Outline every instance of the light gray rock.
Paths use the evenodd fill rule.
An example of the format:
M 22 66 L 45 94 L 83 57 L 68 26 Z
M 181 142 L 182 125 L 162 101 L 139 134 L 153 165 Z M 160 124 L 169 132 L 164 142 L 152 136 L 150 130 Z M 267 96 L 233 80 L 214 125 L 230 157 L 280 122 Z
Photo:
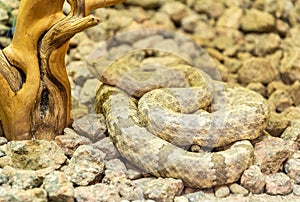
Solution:
M 241 29 L 246 32 L 267 32 L 272 30 L 275 29 L 275 18 L 270 14 L 266 12 L 261 11 L 256 9 L 249 9 L 251 10 L 246 10 L 246 14 L 241 18 Z
M 240 185 L 236 183 L 234 183 L 230 185 L 229 186 L 230 191 L 234 194 L 246 196 L 249 194 L 249 191 Z
M 95 185 L 90 186 L 80 187 L 75 188 L 75 198 L 77 202 L 95 201 L 116 202 L 120 202 L 121 200 L 121 198 L 118 192 L 115 188 L 116 187 L 100 183 Z
M 0 201 L 4 201 L 23 202 L 47 202 L 47 192 L 44 190 L 40 188 L 31 189 L 27 190 L 23 190 L 12 188 L 8 186 L 1 186 L 0 189 Z
M 263 58 L 251 58 L 244 61 L 243 66 L 239 69 L 238 74 L 240 82 L 244 84 L 254 83 L 259 82 L 263 84 L 267 84 L 273 81 L 278 78 L 279 74 L 278 70 L 272 65 L 272 63 L 267 60 Z
M 81 90 L 80 95 L 80 99 L 79 99 L 81 103 L 88 104 L 93 103 L 94 101 L 95 96 L 96 92 L 100 85 L 101 84 L 99 80 L 97 79 L 88 79 L 84 84 Z
M 293 187 L 293 194 L 297 196 L 300 196 L 300 185 L 294 184 Z
M 8 184 L 9 180 L 9 177 L 6 175 L 1 173 L 3 172 L 1 170 L 0 175 L 0 186 L 7 184 Z
M 90 114 L 88 115 L 83 117 L 79 119 L 75 119 L 72 125 L 75 131 L 80 135 L 90 139 L 92 142 L 96 142 L 104 138 L 105 137 L 105 133 L 107 129 L 106 125 L 105 124 L 105 119 L 103 115 L 97 114 Z
M 285 173 L 292 179 L 294 180 L 295 184 L 300 184 L 300 153 L 299 151 L 295 153 L 294 153 L 292 157 L 285 163 L 284 168 Z
M 267 174 L 272 174 L 277 172 L 282 168 L 283 162 L 287 160 L 290 156 L 290 149 L 286 142 L 280 138 L 270 136 L 266 136 L 261 142 L 256 143 L 254 150 L 254 158 L 255 164 L 260 166 L 262 173 Z
M 106 160 L 114 159 L 119 157 L 120 155 L 118 151 L 114 145 L 110 137 L 106 137 L 99 141 L 98 141 L 95 143 L 94 144 L 95 147 L 100 150 L 106 154 L 105 159 Z
M 78 147 L 76 151 L 74 153 L 70 161 L 69 165 L 65 166 L 63 171 L 68 177 L 68 179 L 76 185 L 85 186 L 95 182 L 99 182 L 100 178 L 104 171 L 104 160 L 105 154 L 94 146 L 90 145 L 83 145 L 79 147 Z
M 127 169 L 125 165 L 121 160 L 117 159 L 112 159 L 110 160 L 109 160 L 105 162 L 105 166 L 106 170 L 110 170 L 113 171 L 126 173 L 127 171 Z
M 230 195 L 230 188 L 229 190 L 228 186 L 224 185 L 222 186 L 216 187 L 215 190 L 215 196 L 218 198 L 224 198 Z
M 42 188 L 46 190 L 48 194 L 48 199 L 49 201 L 58 202 L 73 202 L 74 200 L 74 188 L 71 182 L 68 181 L 67 177 L 63 172 L 55 171 L 45 177 L 44 182 L 43 180 Z
M 263 175 L 259 166 L 253 165 L 246 170 L 244 172 L 241 178 L 241 185 L 247 189 L 251 192 L 255 194 L 259 194 L 263 192 L 264 191 L 265 183 L 265 176 Z
M 183 190 L 184 186 L 182 181 L 178 179 L 166 178 L 165 179 L 161 178 L 155 179 L 149 178 L 145 178 L 143 179 L 135 180 L 134 182 L 135 184 L 143 189 L 144 195 L 146 199 L 151 199 L 157 201 L 170 201 L 174 200 L 175 196 L 179 196 Z
M 290 179 L 286 174 L 282 173 L 274 173 L 276 174 L 267 175 L 266 178 L 266 191 L 268 194 L 277 195 L 284 195 L 289 194 L 292 190 L 292 185 Z

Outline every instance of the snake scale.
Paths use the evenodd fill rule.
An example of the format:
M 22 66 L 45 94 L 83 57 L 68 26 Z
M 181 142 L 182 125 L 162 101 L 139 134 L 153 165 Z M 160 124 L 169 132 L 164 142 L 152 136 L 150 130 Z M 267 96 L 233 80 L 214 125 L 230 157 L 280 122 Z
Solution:
M 189 187 L 198 188 L 208 188 L 220 185 L 236 182 L 244 171 L 252 164 L 253 154 L 253 147 L 249 140 L 257 139 L 265 128 L 269 112 L 266 102 L 259 94 L 242 87 L 234 87 L 221 82 L 212 80 L 208 75 L 199 69 L 186 64 L 177 64 L 175 60 L 166 55 L 163 63 L 159 65 L 152 61 L 147 64 L 146 54 L 140 53 L 134 53 L 119 60 L 102 71 L 101 78 L 103 84 L 98 90 L 96 97 L 96 111 L 105 115 L 109 133 L 115 145 L 123 157 L 143 170 L 159 177 L 168 177 L 180 179 Z M 189 149 L 193 146 L 204 148 L 201 152 L 193 152 Z

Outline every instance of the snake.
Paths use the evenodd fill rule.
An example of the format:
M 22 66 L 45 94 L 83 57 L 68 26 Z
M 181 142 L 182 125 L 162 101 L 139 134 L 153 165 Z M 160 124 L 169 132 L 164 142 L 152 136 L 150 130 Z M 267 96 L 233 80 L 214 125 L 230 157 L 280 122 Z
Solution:
M 221 81 L 214 80 L 201 69 L 188 64 L 184 61 L 180 63 L 168 54 L 156 60 L 145 51 L 139 51 L 123 57 L 102 70 L 100 79 L 102 83 L 96 94 L 96 111 L 105 115 L 109 134 L 114 144 L 122 156 L 140 169 L 157 177 L 181 179 L 186 186 L 194 188 L 209 188 L 235 182 L 239 180 L 242 174 L 253 162 L 254 149 L 251 141 L 259 137 L 265 128 L 269 114 L 269 110 L 266 100 L 259 94 L 244 87 L 227 84 Z M 200 148 L 197 152 L 191 148 Z

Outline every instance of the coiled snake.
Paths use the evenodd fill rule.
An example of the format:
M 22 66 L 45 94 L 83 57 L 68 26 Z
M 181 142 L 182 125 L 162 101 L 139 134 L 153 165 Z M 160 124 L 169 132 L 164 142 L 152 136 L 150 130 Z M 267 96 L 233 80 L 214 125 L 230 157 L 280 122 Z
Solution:
M 114 143 L 121 155 L 138 167 L 156 176 L 182 179 L 186 186 L 197 188 L 207 188 L 234 182 L 238 180 L 245 169 L 252 165 L 253 147 L 249 141 L 258 137 L 265 128 L 269 112 L 266 102 L 259 94 L 242 87 L 232 87 L 222 82 L 214 81 L 206 74 L 200 70 L 185 64 L 175 64 L 166 62 L 162 65 L 141 63 L 146 56 L 142 54 L 138 56 L 135 54 L 121 59 L 102 71 L 101 80 L 104 84 L 99 89 L 96 96 L 96 110 L 105 115 L 109 133 Z M 187 150 L 193 145 L 207 149 L 198 153 Z M 164 61 L 172 61 L 167 55 Z

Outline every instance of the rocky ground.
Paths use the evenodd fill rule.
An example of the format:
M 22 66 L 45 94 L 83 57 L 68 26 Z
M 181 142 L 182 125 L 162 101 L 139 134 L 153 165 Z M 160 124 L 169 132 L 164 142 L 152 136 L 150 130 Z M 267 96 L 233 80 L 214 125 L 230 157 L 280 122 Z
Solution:
M 71 80 L 73 97 L 73 128 L 66 128 L 64 136 L 57 136 L 54 142 L 39 141 L 35 142 L 7 142 L 5 138 L 0 137 L 0 201 L 75 201 L 171 201 L 300 201 L 300 24 L 300 0 L 148 0 L 127 0 L 126 3 L 110 8 L 100 9 L 93 14 L 103 19 L 103 23 L 98 26 L 76 36 L 71 40 L 69 53 L 66 57 L 67 69 Z M 262 137 L 254 141 L 254 165 L 245 171 L 238 183 L 202 190 L 185 187 L 181 180 L 156 178 L 142 172 L 121 157 L 107 134 L 104 117 L 95 114 L 94 99 L 97 88 L 102 83 L 97 79 L 102 70 L 88 64 L 94 58 L 101 58 L 102 66 L 107 65 L 129 52 L 140 48 L 159 49 L 179 56 L 195 66 L 203 66 L 205 71 L 215 78 L 234 85 L 241 85 L 257 92 L 267 99 L 271 110 L 268 125 Z M 0 47 L 5 47 L 10 43 L 14 21 L 19 4 L 18 0 L 0 0 Z M 145 30 L 145 28 L 154 28 L 167 29 L 162 31 Z M 207 52 L 209 56 L 204 64 L 203 57 Z M 157 53 L 155 62 L 163 57 Z M 66 13 L 69 6 L 64 7 Z

